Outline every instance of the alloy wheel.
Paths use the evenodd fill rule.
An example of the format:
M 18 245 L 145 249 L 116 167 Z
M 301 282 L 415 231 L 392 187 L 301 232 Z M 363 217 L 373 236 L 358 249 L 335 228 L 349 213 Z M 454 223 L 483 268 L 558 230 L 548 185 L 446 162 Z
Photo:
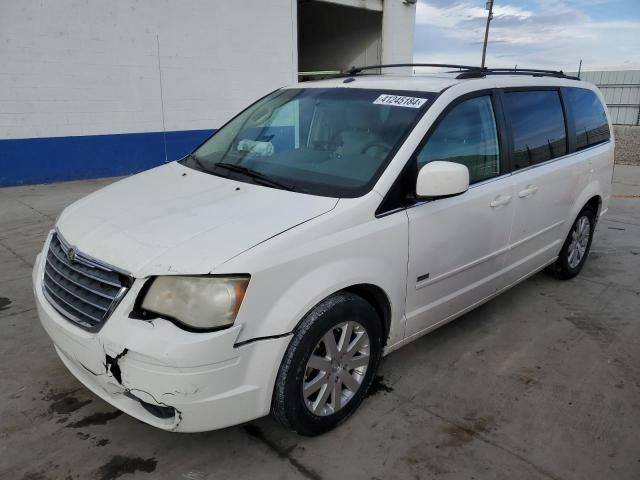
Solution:
M 360 389 L 370 362 L 370 339 L 364 327 L 356 321 L 348 321 L 335 326 L 322 337 L 314 348 L 306 366 L 302 389 L 306 406 L 314 415 L 323 416 L 332 415 L 344 407 L 355 395 Z
M 583 258 L 587 250 L 591 233 L 591 227 L 590 220 L 586 215 L 582 215 L 575 223 L 571 232 L 571 240 L 567 250 L 568 259 L 567 259 L 569 267 L 573 269 L 579 265 Z

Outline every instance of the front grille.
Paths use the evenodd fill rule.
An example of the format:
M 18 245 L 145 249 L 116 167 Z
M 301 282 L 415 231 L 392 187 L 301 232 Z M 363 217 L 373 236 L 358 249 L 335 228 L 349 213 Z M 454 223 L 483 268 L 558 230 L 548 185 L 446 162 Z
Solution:
M 109 317 L 128 289 L 129 278 L 124 275 L 85 256 L 69 246 L 58 234 L 54 233 L 51 239 L 46 259 L 43 284 L 45 294 L 51 305 L 70 321 L 87 330 L 92 331 L 98 330 Z

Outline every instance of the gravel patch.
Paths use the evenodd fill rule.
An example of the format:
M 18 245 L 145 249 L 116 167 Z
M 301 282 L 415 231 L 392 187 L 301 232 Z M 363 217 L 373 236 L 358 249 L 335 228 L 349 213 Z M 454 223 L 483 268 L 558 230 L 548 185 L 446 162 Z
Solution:
M 618 164 L 640 165 L 640 126 L 614 126 L 614 132 L 616 144 L 615 153 L 615 162 Z

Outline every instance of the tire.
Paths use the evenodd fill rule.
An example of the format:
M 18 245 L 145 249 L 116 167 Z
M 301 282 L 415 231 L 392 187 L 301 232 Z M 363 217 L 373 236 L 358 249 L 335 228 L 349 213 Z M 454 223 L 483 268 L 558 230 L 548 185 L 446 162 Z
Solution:
M 351 416 L 362 402 L 372 383 L 381 359 L 383 339 L 381 320 L 372 306 L 359 296 L 349 293 L 340 293 L 329 297 L 315 307 L 306 316 L 297 328 L 285 354 L 276 379 L 272 401 L 271 414 L 279 422 L 287 428 L 306 436 L 318 435 L 334 428 Z M 342 340 L 349 334 L 349 343 Z M 332 344 L 331 337 L 335 342 L 335 350 Z
M 548 268 L 553 275 L 562 280 L 567 280 L 576 276 L 582 269 L 588 256 L 593 237 L 596 222 L 595 213 L 592 207 L 586 205 L 579 214 L 574 222 L 561 250 L 557 260 Z M 578 241 L 576 248 L 576 237 Z

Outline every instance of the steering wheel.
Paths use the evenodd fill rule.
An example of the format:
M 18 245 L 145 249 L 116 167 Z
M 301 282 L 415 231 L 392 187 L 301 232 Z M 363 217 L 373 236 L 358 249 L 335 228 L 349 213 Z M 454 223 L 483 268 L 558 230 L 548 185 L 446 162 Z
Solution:
M 377 140 L 375 141 L 370 142 L 363 147 L 360 153 L 364 154 L 370 149 L 374 147 L 382 148 L 387 150 L 387 151 L 391 150 L 392 146 L 382 141 Z

